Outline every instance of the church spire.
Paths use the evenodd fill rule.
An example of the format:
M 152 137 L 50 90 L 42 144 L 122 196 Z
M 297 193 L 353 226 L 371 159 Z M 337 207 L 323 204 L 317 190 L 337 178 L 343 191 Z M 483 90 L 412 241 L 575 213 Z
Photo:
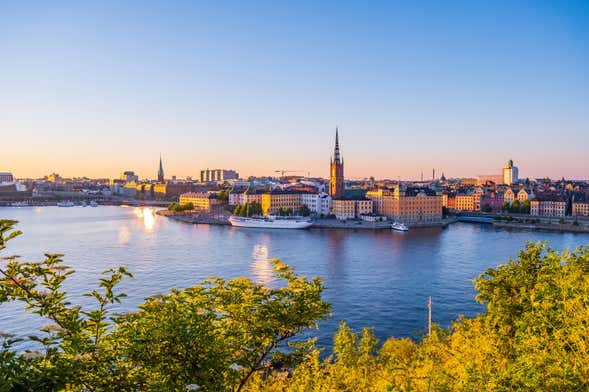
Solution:
M 336 125 L 336 135 L 335 139 L 334 156 L 334 162 L 339 163 L 341 162 L 340 152 L 339 147 L 338 128 Z
M 160 156 L 159 166 L 158 173 L 158 182 L 164 182 L 164 175 L 162 159 L 161 154 Z

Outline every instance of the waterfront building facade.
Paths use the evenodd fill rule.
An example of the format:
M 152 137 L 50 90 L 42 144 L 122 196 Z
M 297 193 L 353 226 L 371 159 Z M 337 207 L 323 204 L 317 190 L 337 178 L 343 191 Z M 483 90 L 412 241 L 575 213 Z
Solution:
M 344 195 L 344 162 L 343 158 L 340 153 L 338 135 L 338 129 L 336 126 L 336 132 L 334 152 L 332 159 L 330 159 L 330 174 L 329 191 L 329 195 L 333 198 L 342 198 Z
M 572 212 L 573 216 L 589 216 L 589 202 L 573 202 L 572 205 Z
M 221 205 L 222 201 L 218 197 L 217 193 L 205 192 L 190 192 L 181 194 L 179 200 L 179 204 L 182 205 L 192 203 L 193 209 L 202 212 L 213 212 L 216 206 Z
M 314 193 L 306 192 L 301 194 L 301 203 L 307 206 L 311 212 L 321 217 L 329 215 L 331 209 L 332 203 L 332 198 L 327 194 L 323 192 Z
M 366 198 L 373 200 L 374 213 L 385 216 L 390 219 L 408 223 L 429 222 L 439 222 L 442 218 L 442 195 L 438 195 L 435 191 L 429 188 L 424 188 L 412 187 L 405 189 L 402 185 L 398 185 L 394 190 L 388 189 L 383 189 L 373 190 L 366 193 Z
M 458 194 L 455 198 L 455 210 L 460 211 L 481 211 L 481 202 L 482 196 L 479 194 Z
M 266 192 L 261 195 L 261 205 L 263 214 L 267 216 L 278 212 L 278 210 L 292 209 L 293 213 L 295 213 L 301 208 L 301 193 L 297 191 L 279 190 L 274 190 L 272 191 Z
M 331 212 L 338 220 L 359 219 L 364 215 L 368 215 L 373 213 L 373 204 L 372 200 L 366 198 L 362 199 L 342 198 L 337 199 L 332 199 L 332 205 Z
M 535 199 L 530 202 L 530 215 L 538 216 L 555 217 L 564 217 L 566 212 L 566 201 L 560 199 L 553 198 L 549 199 Z

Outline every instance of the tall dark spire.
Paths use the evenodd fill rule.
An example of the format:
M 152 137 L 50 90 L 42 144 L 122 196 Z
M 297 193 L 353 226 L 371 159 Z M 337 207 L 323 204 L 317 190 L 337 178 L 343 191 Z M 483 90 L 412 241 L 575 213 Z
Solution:
M 164 182 L 164 174 L 162 161 L 161 154 L 160 156 L 159 166 L 158 173 L 158 182 Z
M 339 147 L 338 128 L 336 125 L 336 135 L 335 139 L 334 156 L 334 162 L 339 163 L 341 162 L 340 152 Z

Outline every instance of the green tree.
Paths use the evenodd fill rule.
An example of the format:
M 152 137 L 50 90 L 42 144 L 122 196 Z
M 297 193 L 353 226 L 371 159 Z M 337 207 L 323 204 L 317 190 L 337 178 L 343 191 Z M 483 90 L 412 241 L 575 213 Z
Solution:
M 492 210 L 491 206 L 487 203 L 485 203 L 481 209 L 481 211 L 486 212 L 492 212 Z
M 519 213 L 520 211 L 521 205 L 520 201 L 516 199 L 516 200 L 513 201 L 509 209 L 510 212 L 513 213 Z
M 218 198 L 223 202 L 228 202 L 229 198 L 229 190 L 221 190 L 218 194 Z
M 520 213 L 525 214 L 529 214 L 531 209 L 530 202 L 529 200 L 525 200 L 521 205 L 520 208 Z

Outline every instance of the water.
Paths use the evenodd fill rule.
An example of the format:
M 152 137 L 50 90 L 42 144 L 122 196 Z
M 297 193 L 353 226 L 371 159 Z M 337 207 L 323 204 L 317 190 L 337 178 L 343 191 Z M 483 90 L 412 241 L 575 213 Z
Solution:
M 299 230 L 267 230 L 184 224 L 155 215 L 149 210 L 115 207 L 81 208 L 42 207 L 38 208 L 0 208 L 0 218 L 17 219 L 23 235 L 11 241 L 2 256 L 17 254 L 28 260 L 40 260 L 44 252 L 65 254 L 65 261 L 77 271 L 68 281 L 67 290 L 74 303 L 87 304 L 91 300 L 81 295 L 96 287 L 100 271 L 121 265 L 127 265 L 136 278 L 123 283 L 123 289 L 129 296 L 119 310 L 134 310 L 147 296 L 197 284 L 206 277 L 216 275 L 225 278 L 247 276 L 265 284 L 273 284 L 271 258 L 278 258 L 294 267 L 299 274 L 324 277 L 326 288 L 323 298 L 333 304 L 333 317 L 320 324 L 320 330 L 312 332 L 323 346 L 328 346 L 340 320 L 344 320 L 356 331 L 365 326 L 373 327 L 379 339 L 391 336 L 418 337 L 427 330 L 427 297 L 433 296 L 433 320 L 446 327 L 459 315 L 473 316 L 484 309 L 474 301 L 473 279 L 490 267 L 494 267 L 517 255 L 527 241 L 548 241 L 557 251 L 589 244 L 589 235 L 495 229 L 489 225 L 458 223 L 444 229 L 419 229 L 406 233 L 387 231 Z M 22 304 L 0 304 L 0 331 L 26 336 L 45 323 L 34 315 L 23 313 Z

